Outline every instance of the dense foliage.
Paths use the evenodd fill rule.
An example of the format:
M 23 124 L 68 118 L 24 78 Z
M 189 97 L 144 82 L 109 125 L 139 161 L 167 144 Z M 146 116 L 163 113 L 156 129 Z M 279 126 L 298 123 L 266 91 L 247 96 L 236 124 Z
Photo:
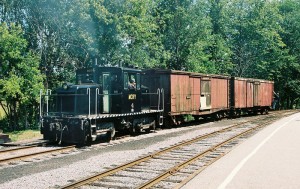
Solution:
M 282 107 L 289 108 L 300 105 L 300 4 L 298 0 L 155 0 L 46 0 L 0 0 L 0 104 L 6 114 L 6 119 L 1 126 L 13 130 L 37 126 L 37 108 L 39 89 L 56 87 L 65 81 L 73 82 L 75 70 L 82 67 L 90 66 L 96 58 L 99 65 L 134 65 L 143 68 L 151 68 L 155 67 L 191 71 L 215 74 L 224 74 L 273 80 L 275 81 L 276 91 L 280 93 Z

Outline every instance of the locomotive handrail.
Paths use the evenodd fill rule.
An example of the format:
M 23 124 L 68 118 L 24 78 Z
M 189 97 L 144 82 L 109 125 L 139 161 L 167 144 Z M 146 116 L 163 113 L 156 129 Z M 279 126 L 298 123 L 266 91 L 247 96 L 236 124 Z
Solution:
M 108 95 L 109 96 L 113 96 L 122 95 L 124 93 L 117 93 L 103 94 L 99 93 L 98 95 L 101 96 Z
M 48 116 L 49 106 L 49 100 L 48 96 L 51 95 L 52 90 L 48 89 L 46 91 L 47 96 L 46 101 L 46 113 Z
M 160 100 L 161 95 L 160 97 L 161 92 L 160 94 L 160 89 L 158 87 L 157 91 L 158 95 L 158 110 L 160 110 L 160 102 L 161 98 Z
M 140 93 L 143 95 L 158 95 L 158 103 L 157 110 L 160 110 L 160 103 L 161 99 L 160 101 L 161 93 L 161 89 L 158 88 L 156 92 L 157 93 Z
M 142 95 L 158 95 L 158 93 L 142 93 Z
M 99 88 L 96 88 L 95 97 L 95 114 L 98 115 L 97 111 L 97 107 L 98 101 L 97 97 L 99 94 Z
M 164 110 L 164 89 L 162 87 L 161 91 L 162 97 L 162 106 L 163 106 L 162 110 Z
M 45 94 L 47 95 L 41 95 L 44 96 L 85 96 L 89 94 L 53 94 L 49 95 Z
M 42 108 L 43 101 L 43 97 L 46 97 L 46 115 L 50 114 L 48 113 L 52 113 L 54 112 L 49 112 L 49 97 L 54 96 L 58 97 L 67 96 L 85 96 L 89 95 L 89 117 L 90 115 L 90 88 L 87 88 L 87 90 L 86 94 L 52 94 L 52 90 L 48 89 L 46 90 L 46 94 L 43 94 L 43 90 L 41 88 L 40 93 L 40 118 L 42 118 L 43 112 L 43 106 Z
M 97 112 L 98 108 L 97 106 L 98 104 L 98 96 L 105 96 L 103 95 L 114 96 L 121 95 L 124 93 L 116 93 L 104 94 L 100 93 L 100 92 L 99 88 L 96 88 L 95 99 L 95 114 L 98 115 L 98 110 Z
M 90 88 L 87 88 L 87 95 L 89 95 L 89 104 L 88 102 L 89 106 L 89 118 L 90 116 Z
M 40 89 L 40 108 L 39 106 L 40 110 L 40 122 L 42 118 L 42 101 L 43 91 L 44 90 Z

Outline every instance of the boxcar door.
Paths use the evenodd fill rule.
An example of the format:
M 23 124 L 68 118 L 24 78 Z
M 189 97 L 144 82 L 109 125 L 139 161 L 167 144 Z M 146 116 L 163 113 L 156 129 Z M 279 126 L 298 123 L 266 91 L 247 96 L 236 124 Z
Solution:
M 102 77 L 103 81 L 103 92 L 102 90 L 103 94 L 103 113 L 110 113 L 110 96 L 109 94 L 111 90 L 110 89 L 111 85 L 110 84 L 110 74 L 108 73 L 103 73 Z
M 253 105 L 255 106 L 259 106 L 259 83 L 254 83 L 253 88 Z
M 201 80 L 201 88 L 200 95 L 201 93 L 200 100 L 200 110 L 204 110 L 211 109 L 211 81 L 209 80 Z

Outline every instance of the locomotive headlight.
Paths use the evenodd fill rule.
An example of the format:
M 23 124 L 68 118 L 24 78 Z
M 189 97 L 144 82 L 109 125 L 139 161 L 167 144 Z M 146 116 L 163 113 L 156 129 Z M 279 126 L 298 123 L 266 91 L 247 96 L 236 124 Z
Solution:
M 67 83 L 63 83 L 62 87 L 63 87 L 64 90 L 67 90 L 68 88 L 68 84 Z

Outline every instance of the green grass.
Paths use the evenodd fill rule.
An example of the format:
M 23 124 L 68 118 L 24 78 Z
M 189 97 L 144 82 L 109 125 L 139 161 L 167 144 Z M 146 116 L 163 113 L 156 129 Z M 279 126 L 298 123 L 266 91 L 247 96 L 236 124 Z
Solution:
M 24 131 L 18 131 L 7 133 L 4 134 L 8 134 L 10 139 L 14 142 L 18 141 L 34 139 L 41 139 L 42 137 L 42 135 L 41 135 L 39 130 L 28 130 Z

